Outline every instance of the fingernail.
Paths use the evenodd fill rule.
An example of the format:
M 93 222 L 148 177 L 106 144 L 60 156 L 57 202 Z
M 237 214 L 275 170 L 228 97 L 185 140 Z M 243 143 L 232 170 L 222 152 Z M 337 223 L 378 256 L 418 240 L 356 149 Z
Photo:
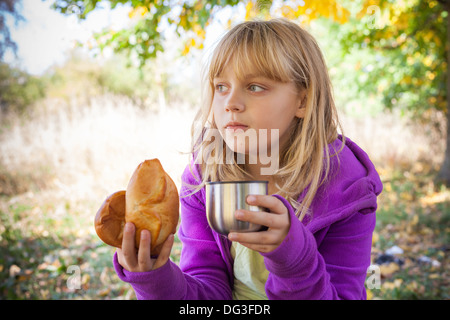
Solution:
M 130 231 L 130 233 L 133 229 L 133 224 L 130 222 L 129 222 L 125 224 L 125 229 L 126 231 Z
M 228 238 L 229 240 L 234 241 L 236 238 L 236 234 L 234 233 L 229 233 Z
M 256 201 L 256 197 L 251 195 L 247 197 L 247 202 L 252 202 Z
M 237 210 L 235 213 L 235 217 L 238 218 L 242 218 L 244 214 L 243 213 L 242 211 Z
M 149 238 L 148 234 L 149 233 L 145 231 L 147 230 L 142 230 L 141 233 L 141 239 L 146 240 Z

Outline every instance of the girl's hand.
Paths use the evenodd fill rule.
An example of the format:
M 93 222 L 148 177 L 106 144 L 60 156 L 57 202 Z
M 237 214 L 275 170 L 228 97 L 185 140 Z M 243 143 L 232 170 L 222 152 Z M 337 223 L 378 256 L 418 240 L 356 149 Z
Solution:
M 262 225 L 267 226 L 268 230 L 264 231 L 247 233 L 231 232 L 227 237 L 232 241 L 236 241 L 253 250 L 266 253 L 275 250 L 282 242 L 288 233 L 290 226 L 290 221 L 287 208 L 285 206 L 278 198 L 268 195 L 249 195 L 246 200 L 249 205 L 260 206 L 269 209 L 270 212 L 258 212 L 240 209 L 235 212 L 235 216 L 239 220 Z
M 145 272 L 156 269 L 164 265 L 168 261 L 173 243 L 174 239 L 174 235 L 169 235 L 163 246 L 159 255 L 156 259 L 152 259 L 150 254 L 151 242 L 151 233 L 147 230 L 142 230 L 140 241 L 139 250 L 136 250 L 135 245 L 135 226 L 131 223 L 126 223 L 123 234 L 122 249 L 117 248 L 118 262 L 122 267 L 131 272 Z

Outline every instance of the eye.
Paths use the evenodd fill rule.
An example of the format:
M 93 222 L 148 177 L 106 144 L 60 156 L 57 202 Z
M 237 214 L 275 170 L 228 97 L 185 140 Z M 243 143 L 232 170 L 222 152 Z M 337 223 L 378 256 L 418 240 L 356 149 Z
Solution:
M 217 84 L 215 87 L 215 90 L 220 93 L 223 93 L 227 91 L 228 89 L 225 85 L 221 84 Z
M 264 88 L 258 85 L 253 84 L 249 86 L 249 90 L 253 92 L 261 92 L 265 90 Z

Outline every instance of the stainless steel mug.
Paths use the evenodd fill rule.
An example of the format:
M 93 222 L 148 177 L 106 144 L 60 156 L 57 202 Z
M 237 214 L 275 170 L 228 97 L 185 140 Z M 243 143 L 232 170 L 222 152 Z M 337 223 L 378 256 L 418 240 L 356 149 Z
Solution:
M 231 232 L 253 232 L 265 230 L 267 227 L 235 219 L 235 211 L 239 209 L 244 209 L 254 211 L 267 211 L 267 209 L 261 207 L 248 205 L 245 198 L 249 195 L 268 195 L 268 181 L 220 181 L 218 182 L 208 182 L 206 185 L 206 213 L 208 222 L 211 228 L 217 232 L 226 235 Z

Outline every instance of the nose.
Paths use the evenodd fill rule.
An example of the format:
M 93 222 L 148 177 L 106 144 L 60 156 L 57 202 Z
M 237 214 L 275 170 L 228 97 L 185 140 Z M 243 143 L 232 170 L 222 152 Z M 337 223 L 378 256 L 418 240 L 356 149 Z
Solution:
M 236 90 L 232 90 L 229 95 L 225 105 L 225 111 L 228 112 L 240 112 L 244 111 L 245 108 L 245 104 L 243 98 L 240 93 Z
M 240 112 L 244 109 L 242 107 L 234 104 L 230 105 L 227 105 L 225 110 L 228 112 Z

